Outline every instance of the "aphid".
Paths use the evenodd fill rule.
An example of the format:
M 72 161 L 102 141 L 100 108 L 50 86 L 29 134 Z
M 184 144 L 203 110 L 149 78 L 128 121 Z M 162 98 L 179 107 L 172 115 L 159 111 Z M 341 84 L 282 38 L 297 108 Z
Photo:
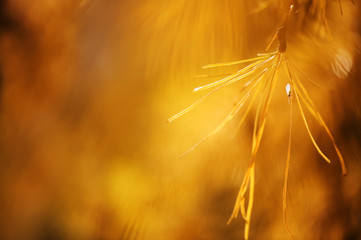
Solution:
M 290 99 L 291 96 L 291 87 L 289 83 L 288 83 L 285 88 L 287 95 Z

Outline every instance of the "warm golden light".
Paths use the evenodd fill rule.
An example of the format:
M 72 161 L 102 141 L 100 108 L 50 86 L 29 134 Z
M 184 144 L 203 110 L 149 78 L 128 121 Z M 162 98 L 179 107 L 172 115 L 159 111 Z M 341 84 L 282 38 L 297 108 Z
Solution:
M 328 0 L 258 0 L 254 1 L 232 0 L 178 0 L 102 1 L 94 0 L 70 1 L 66 0 L 38 1 L 4 0 L 0 5 L 1 28 L 0 109 L 1 216 L 0 239 L 210 239 L 311 239 L 361 239 L 361 157 L 360 60 L 361 46 L 360 3 L 347 0 L 334 1 Z

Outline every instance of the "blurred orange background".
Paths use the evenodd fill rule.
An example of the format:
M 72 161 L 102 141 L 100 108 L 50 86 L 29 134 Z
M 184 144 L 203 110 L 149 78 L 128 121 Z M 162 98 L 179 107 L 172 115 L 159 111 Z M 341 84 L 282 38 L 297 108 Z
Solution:
M 252 109 L 242 128 L 237 132 L 237 117 L 223 130 L 183 158 L 177 157 L 213 129 L 224 119 L 240 96 L 240 87 L 234 85 L 217 93 L 201 106 L 171 124 L 166 123 L 167 119 L 200 98 L 202 94 L 192 92 L 193 88 L 217 80 L 217 78 L 193 78 L 201 74 L 217 75 L 237 71 L 239 67 L 227 67 L 211 71 L 201 70 L 205 64 L 250 58 L 263 53 L 292 1 L 260 0 L 255 1 L 235 0 L 179 0 L 175 1 L 157 0 L 111 1 L 86 0 L 78 1 L 61 0 L 41 1 L 2 0 L 0 4 L 0 55 L 1 59 L 0 80 L 0 180 L 0 239 L 243 239 L 244 222 L 240 217 L 227 225 L 244 174 L 248 166 L 251 148 L 253 123 L 256 109 Z M 347 164 L 348 175 L 343 177 L 336 153 L 321 126 L 310 119 L 310 127 L 317 141 L 333 163 L 328 164 L 319 156 L 308 136 L 298 110 L 294 110 L 287 212 L 289 224 L 297 239 L 361 239 L 361 114 L 360 53 L 361 49 L 360 2 L 352 5 L 351 1 L 342 1 L 343 16 L 336 1 L 327 1 L 326 9 L 322 9 L 323 0 L 314 1 L 302 0 L 299 16 L 288 33 L 287 57 L 306 74 L 325 88 L 317 88 L 305 79 L 304 83 L 334 136 Z M 288 140 L 289 112 L 285 86 L 287 82 L 285 74 L 281 73 L 271 105 L 265 131 L 257 157 L 255 199 L 251 223 L 250 239 L 290 239 L 282 218 L 282 192 Z M 322 19 L 323 10 L 326 15 L 329 33 Z

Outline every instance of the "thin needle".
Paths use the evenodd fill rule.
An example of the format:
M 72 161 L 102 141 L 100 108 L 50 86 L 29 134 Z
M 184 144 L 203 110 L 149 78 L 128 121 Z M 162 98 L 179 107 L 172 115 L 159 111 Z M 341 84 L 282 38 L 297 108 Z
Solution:
M 289 233 L 292 237 L 293 238 L 294 236 L 288 224 L 287 219 L 286 213 L 287 203 L 287 190 L 288 178 L 290 162 L 291 145 L 292 127 L 292 102 L 292 93 L 291 94 L 290 92 L 289 97 L 290 114 L 289 133 L 288 148 L 287 152 L 286 165 L 284 182 L 283 193 L 283 214 L 284 222 Z M 291 90 L 292 91 L 292 87 Z

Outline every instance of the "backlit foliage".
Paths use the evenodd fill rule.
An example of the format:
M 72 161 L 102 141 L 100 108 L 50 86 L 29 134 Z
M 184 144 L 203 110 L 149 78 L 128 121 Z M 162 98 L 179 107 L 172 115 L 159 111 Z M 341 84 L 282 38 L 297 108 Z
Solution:
M 0 163 L 0 239 L 92 239 L 167 240 L 270 239 L 291 239 L 290 232 L 297 239 L 359 239 L 361 235 L 361 133 L 360 56 L 361 48 L 360 3 L 347 0 L 223 0 L 114 0 L 110 1 L 90 0 L 43 0 L 37 1 L 3 0 L 0 4 Z M 165 120 L 188 106 L 192 106 L 170 119 L 171 125 Z M 347 177 L 341 175 L 345 169 L 344 160 L 347 166 Z

